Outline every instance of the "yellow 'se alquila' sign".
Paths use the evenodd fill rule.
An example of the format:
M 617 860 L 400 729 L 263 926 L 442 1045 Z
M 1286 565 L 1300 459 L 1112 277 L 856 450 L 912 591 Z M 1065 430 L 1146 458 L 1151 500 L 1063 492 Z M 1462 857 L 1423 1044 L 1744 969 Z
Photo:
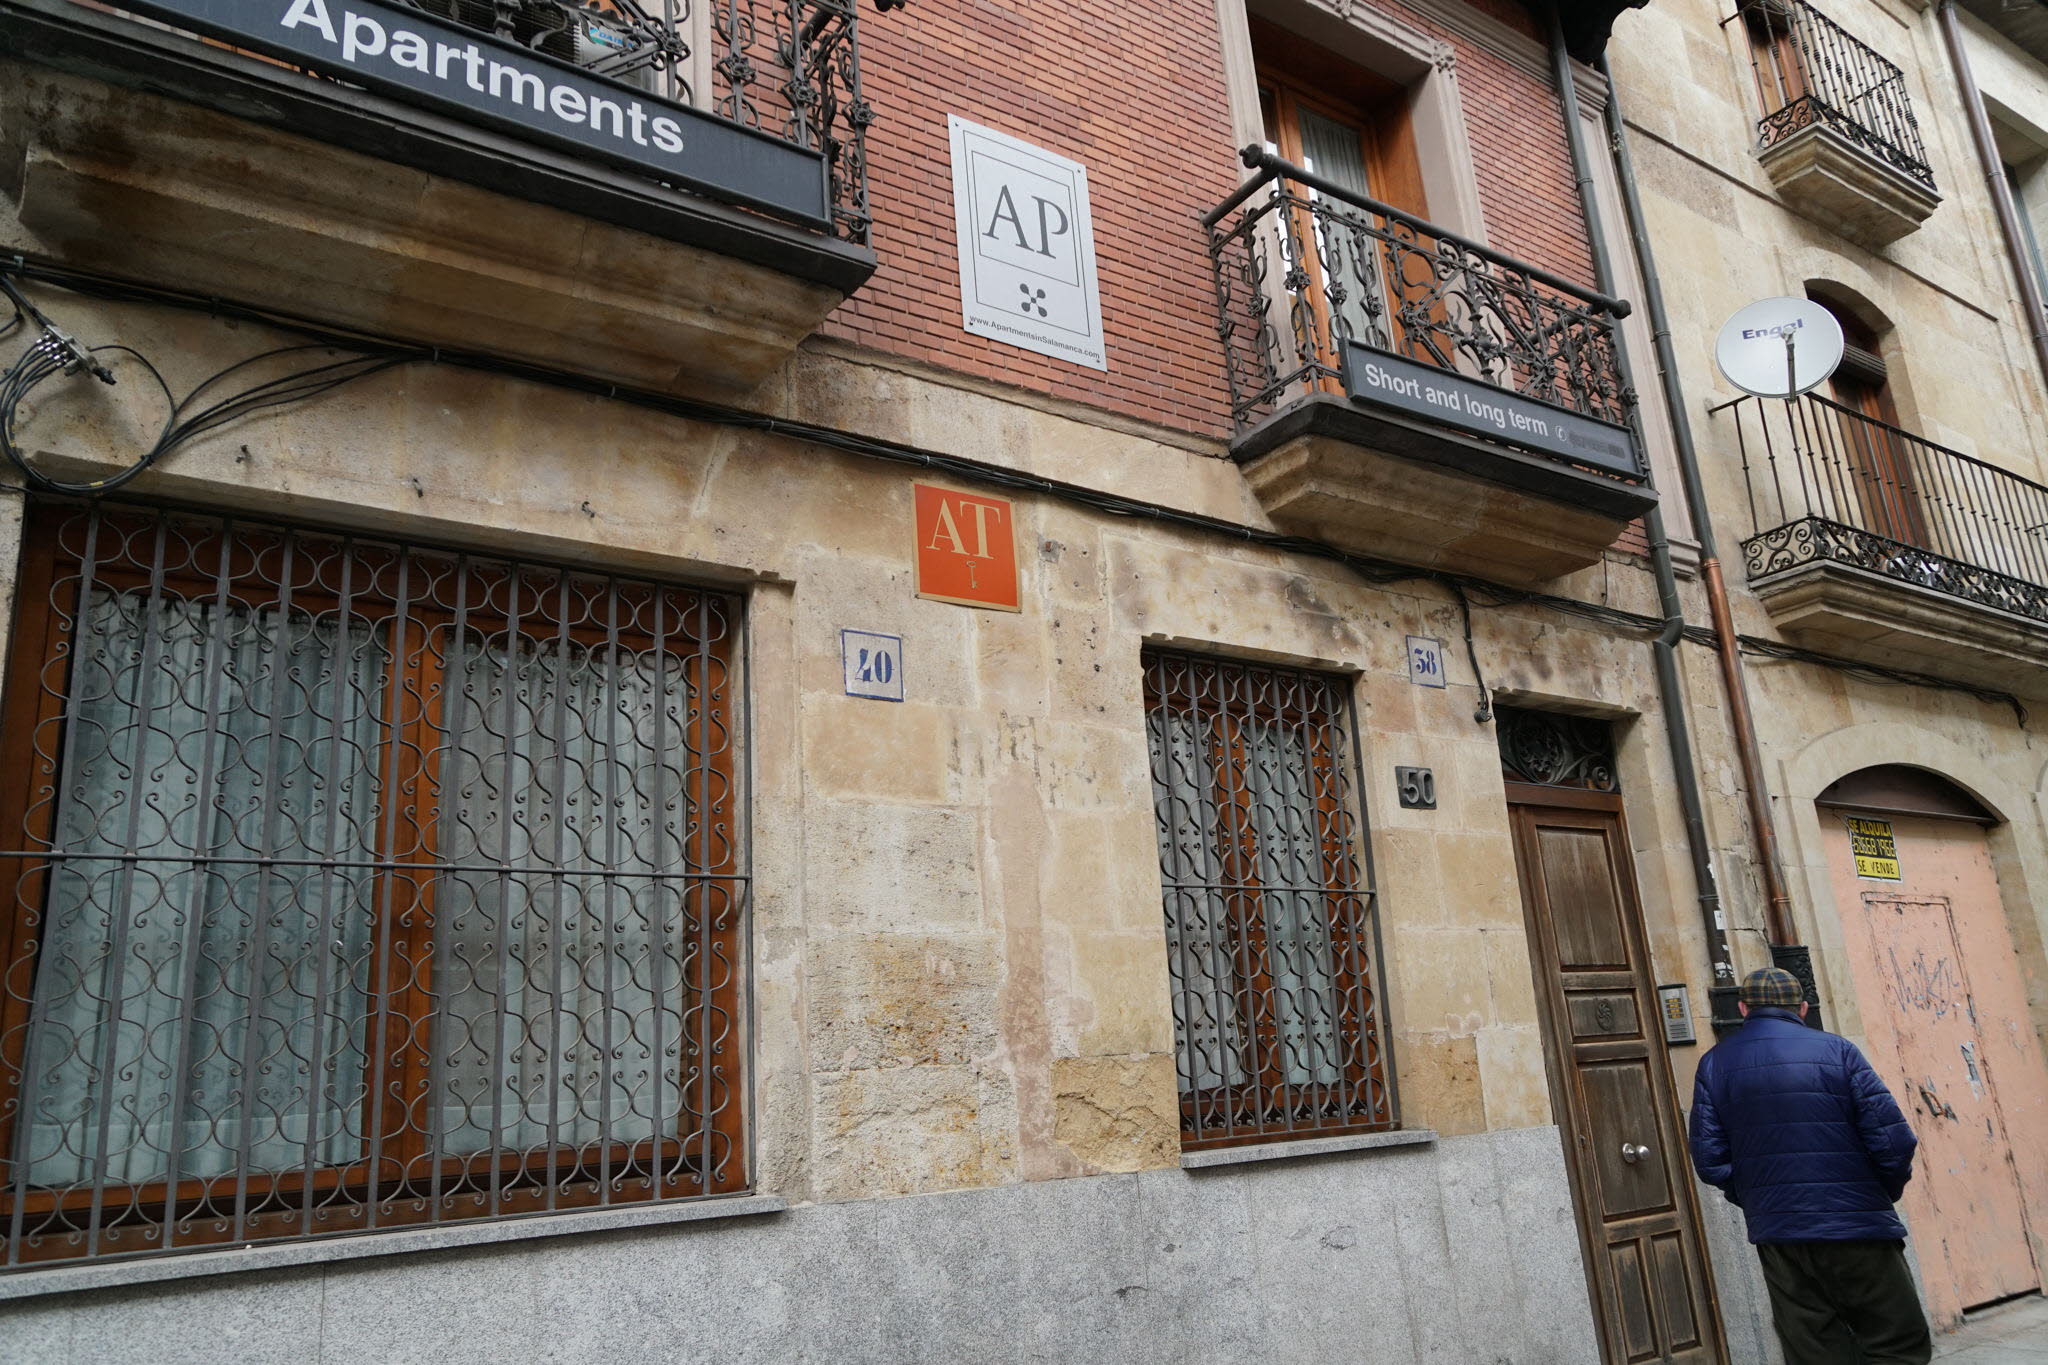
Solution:
M 1851 841 L 1858 877 L 1896 881 L 1902 880 L 1893 825 L 1887 821 L 1850 816 L 1845 818 Z

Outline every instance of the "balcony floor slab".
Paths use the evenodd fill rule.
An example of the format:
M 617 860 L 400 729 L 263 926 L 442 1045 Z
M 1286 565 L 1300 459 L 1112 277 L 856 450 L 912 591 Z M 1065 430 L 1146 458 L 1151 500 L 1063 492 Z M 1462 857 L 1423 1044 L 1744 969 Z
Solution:
M 0 181 L 18 189 L 16 212 L 0 215 L 0 247 L 385 335 L 509 356 L 678 393 L 746 390 L 770 375 L 874 267 L 870 251 L 445 121 L 428 112 L 60 0 L 0 0 L 0 124 L 16 130 L 0 147 Z
M 1923 673 L 2030 697 L 2048 696 L 2048 624 L 1849 565 L 1818 561 L 1753 580 L 1750 585 L 1780 630 L 1796 643 L 1853 660 Z
M 1932 187 L 1921 184 L 1821 124 L 1807 127 L 1757 152 L 1759 161 L 1784 200 L 1799 212 L 1870 248 L 1882 247 L 1916 230 L 1942 202 Z
M 1332 395 L 1309 395 L 1291 404 L 1242 436 L 1232 449 L 1268 514 L 1284 530 L 1323 539 L 1363 555 L 1519 584 L 1547 581 L 1596 563 L 1629 523 L 1657 504 L 1655 491 L 1469 437 L 1431 424 L 1365 410 Z

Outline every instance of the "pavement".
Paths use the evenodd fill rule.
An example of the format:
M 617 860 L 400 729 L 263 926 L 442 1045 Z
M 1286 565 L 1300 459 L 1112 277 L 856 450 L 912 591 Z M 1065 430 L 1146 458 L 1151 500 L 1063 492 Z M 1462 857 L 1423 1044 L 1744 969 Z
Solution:
M 2048 1365 L 2048 1300 L 2036 1295 L 1970 1315 L 1957 1331 L 1936 1337 L 1935 1358 L 1942 1365 Z

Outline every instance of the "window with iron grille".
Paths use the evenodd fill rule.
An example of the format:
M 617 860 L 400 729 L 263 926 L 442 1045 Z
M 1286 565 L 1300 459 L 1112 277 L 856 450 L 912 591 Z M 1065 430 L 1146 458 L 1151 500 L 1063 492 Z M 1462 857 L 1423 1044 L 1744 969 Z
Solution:
M 734 1192 L 747 1182 L 740 994 L 746 894 L 736 602 L 695 589 L 384 540 L 106 504 L 32 507 L 0 733 L 0 875 L 11 892 L 0 983 L 0 1213 L 10 1266 Z
M 1149 650 L 1144 660 L 1147 731 L 1164 897 L 1184 1150 L 1393 1127 L 1396 1119 L 1391 1066 L 1385 1054 L 1373 893 L 1363 859 L 1359 763 L 1348 686 L 1335 676 Z

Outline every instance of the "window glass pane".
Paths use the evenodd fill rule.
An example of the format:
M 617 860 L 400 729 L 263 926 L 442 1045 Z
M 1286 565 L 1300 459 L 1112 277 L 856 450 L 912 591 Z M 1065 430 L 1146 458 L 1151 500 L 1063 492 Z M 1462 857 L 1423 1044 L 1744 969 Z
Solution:
M 1382 345 L 1367 302 L 1378 287 L 1377 239 L 1368 232 L 1371 221 L 1364 212 L 1311 192 L 1311 197 L 1321 200 L 1315 214 L 1317 250 L 1334 330 L 1342 336 Z M 1360 129 L 1302 108 L 1299 113 L 1305 168 L 1360 196 L 1370 194 Z
M 1299 111 L 1304 168 L 1354 193 L 1367 196 L 1370 192 L 1360 130 L 1353 126 L 1321 115 L 1304 108 Z
M 1174 1015 L 1181 1044 L 1179 1064 L 1182 1091 L 1243 1082 L 1243 1032 L 1232 963 L 1237 951 L 1224 885 L 1225 873 L 1216 845 L 1216 776 L 1207 740 L 1190 716 L 1155 710 L 1147 719 L 1159 812 L 1157 829 L 1166 899 L 1166 920 Z
M 2048 291 L 2048 260 L 2044 258 L 2036 216 L 2039 207 L 2029 202 L 2026 183 L 2019 169 L 2007 164 L 2004 171 L 2012 194 L 2026 249 L 2037 283 L 2044 291 Z M 2041 163 L 2037 162 L 2034 177 L 2035 184 L 2040 185 L 2045 174 L 2040 168 Z
M 93 587 L 77 628 L 62 788 L 32 1013 L 27 1106 L 16 1144 L 31 1183 L 64 1186 L 98 1178 L 134 1182 L 342 1162 L 363 1146 L 363 1037 L 370 969 L 371 875 L 378 807 L 376 765 L 384 654 L 369 625 L 301 612 L 165 598 Z
M 1185 1143 L 1204 1146 L 1392 1124 L 1373 973 L 1372 894 L 1363 876 L 1354 803 L 1357 779 L 1349 710 L 1339 684 L 1319 675 L 1150 650 L 1145 653 L 1146 712 Z
M 466 640 L 456 648 L 441 838 L 443 858 L 453 867 L 436 882 L 437 1146 L 454 1155 L 504 1148 L 545 1149 L 674 1134 L 684 1107 L 680 1075 L 686 954 L 696 940 L 686 923 L 681 821 L 687 752 L 680 742 L 687 702 L 679 660 L 581 644 Z
M 9 816 L 21 1026 L 0 1065 L 0 1140 L 16 1163 L 0 1193 L 7 1265 L 246 1243 L 739 1191 L 746 1186 L 744 975 L 746 897 L 737 602 L 687 588 L 378 540 L 95 502 L 52 501 L 28 519 L 23 582 L 49 585 L 44 601 L 26 593 L 7 676 L 33 769 Z
M 1256 720 L 1246 727 L 1256 867 L 1265 927 L 1265 968 L 1271 979 L 1280 1068 L 1288 1084 L 1328 1083 L 1337 1080 L 1342 1048 L 1338 1038 L 1332 953 L 1322 874 L 1323 851 L 1308 755 L 1300 729 Z

